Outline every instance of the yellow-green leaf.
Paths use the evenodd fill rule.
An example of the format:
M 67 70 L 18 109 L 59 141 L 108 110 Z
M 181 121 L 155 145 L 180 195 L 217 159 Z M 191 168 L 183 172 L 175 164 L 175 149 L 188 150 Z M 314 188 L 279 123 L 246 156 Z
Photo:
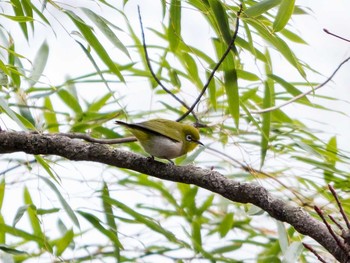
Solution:
M 276 32 L 277 32 L 283 29 L 287 24 L 294 10 L 295 0 L 282 0 L 282 1 L 275 19 L 273 25 L 273 31 Z
M 175 52 L 181 40 L 181 1 L 179 0 L 171 0 L 170 7 L 169 23 L 168 30 L 168 37 L 171 51 Z

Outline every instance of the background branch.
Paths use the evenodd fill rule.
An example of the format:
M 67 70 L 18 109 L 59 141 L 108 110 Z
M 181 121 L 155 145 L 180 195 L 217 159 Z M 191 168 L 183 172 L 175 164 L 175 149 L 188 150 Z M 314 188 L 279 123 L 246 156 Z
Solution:
M 323 223 L 310 216 L 309 214 L 299 207 L 291 206 L 279 198 L 273 196 L 264 187 L 250 183 L 243 183 L 230 179 L 215 171 L 208 169 L 204 169 L 194 166 L 177 166 L 149 160 L 139 155 L 129 152 L 123 151 L 101 144 L 88 143 L 77 140 L 73 140 L 65 136 L 17 132 L 10 132 L 2 131 L 0 134 L 0 153 L 4 154 L 6 153 L 23 152 L 31 154 L 58 155 L 74 161 L 90 161 L 97 162 L 121 168 L 129 169 L 161 179 L 171 181 L 195 185 L 221 195 L 226 198 L 234 202 L 254 204 L 264 210 L 271 216 L 276 219 L 290 224 L 301 234 L 310 236 L 318 242 L 326 249 L 340 262 L 347 262 L 348 252 L 344 251 L 340 248 Z

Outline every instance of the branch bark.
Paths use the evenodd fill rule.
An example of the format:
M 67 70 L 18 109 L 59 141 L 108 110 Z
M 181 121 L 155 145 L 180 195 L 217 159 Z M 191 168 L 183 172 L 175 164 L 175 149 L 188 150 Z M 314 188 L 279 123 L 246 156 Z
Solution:
M 155 161 L 151 161 L 144 157 L 133 153 L 119 150 L 106 145 L 100 144 L 88 143 L 59 134 L 54 135 L 50 134 L 41 134 L 21 132 L 14 132 L 0 131 L 0 153 L 4 154 L 18 152 L 24 152 L 29 154 L 58 155 L 74 161 L 90 161 L 97 162 L 121 168 L 125 168 L 149 175 L 160 179 L 189 184 L 193 184 L 218 194 L 234 202 L 245 203 L 251 203 L 261 208 L 274 218 L 280 221 L 288 223 L 294 227 L 299 233 L 309 236 L 318 242 L 326 249 L 340 262 L 349 262 L 349 251 L 345 251 L 340 248 L 323 223 L 312 217 L 300 207 L 293 206 L 280 199 L 273 196 L 264 187 L 251 183 L 243 183 L 227 178 L 223 175 L 215 171 L 194 166 L 176 166 Z

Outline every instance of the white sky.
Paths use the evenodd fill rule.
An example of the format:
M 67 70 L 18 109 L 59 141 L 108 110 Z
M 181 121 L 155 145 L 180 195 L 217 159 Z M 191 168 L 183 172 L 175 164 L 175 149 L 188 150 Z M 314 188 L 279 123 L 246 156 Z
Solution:
M 350 8 L 350 1 L 346 0 L 331 1 L 327 0 L 309 1 L 297 1 L 297 5 L 310 6 L 313 13 L 312 17 L 292 19 L 302 38 L 310 44 L 304 47 L 296 46 L 297 57 L 300 57 L 327 77 L 331 74 L 341 61 L 350 55 L 350 44 L 325 34 L 321 29 L 325 28 L 346 38 L 350 38 L 349 24 L 350 20 L 349 12 Z M 67 34 L 75 28 L 66 25 L 70 20 L 61 14 L 58 21 L 66 26 L 68 33 L 62 33 L 61 29 L 57 29 L 57 38 L 45 25 L 36 25 L 43 28 L 42 34 L 36 33 L 29 49 L 25 41 L 16 44 L 17 51 L 32 60 L 40 44 L 46 39 L 50 47 L 50 56 L 45 73 L 46 77 L 45 81 L 52 84 L 58 84 L 65 80 L 66 75 L 75 76 L 86 73 L 86 68 L 94 69 L 74 40 L 80 38 Z M 78 187 L 82 183 L 68 179 L 77 175 L 81 178 L 89 178 L 84 183 L 85 188 L 75 192 L 75 196 L 84 195 L 89 191 L 93 192 L 95 185 L 89 186 L 89 179 L 100 177 L 100 169 L 91 164 L 83 163 L 81 167 L 88 170 L 90 174 L 86 174 L 86 172 L 68 165 L 64 168 L 56 167 L 61 174 L 66 174 L 63 183 L 63 187 L 69 197 L 70 188 Z M 130 15 L 128 17 L 136 28 L 139 28 L 136 6 L 136 2 L 140 4 L 142 12 L 144 27 L 161 27 L 161 18 L 157 9 L 152 0 L 144 1 L 139 1 L 132 1 L 127 5 L 126 10 Z M 323 112 L 319 119 L 330 127 L 330 134 L 339 134 L 339 143 L 343 149 L 350 149 L 349 133 L 350 127 L 349 118 L 338 114 Z M 343 100 L 350 101 L 350 62 L 342 68 L 330 84 L 320 90 L 322 94 L 335 96 Z M 202 45 L 203 49 L 211 52 L 211 43 L 208 39 L 210 31 L 195 19 L 195 12 L 188 10 L 191 21 L 183 29 L 185 37 L 193 37 L 192 43 Z M 140 85 L 148 85 L 146 81 L 137 80 L 122 86 L 128 90 L 134 97 L 140 94 Z M 328 106 L 350 114 L 349 104 L 342 102 L 334 102 Z M 285 110 L 315 119 L 314 112 L 298 112 L 298 108 L 291 105 Z M 40 199 L 44 203 L 49 202 L 56 197 L 42 191 Z M 132 99 L 127 102 L 130 109 L 138 110 L 140 106 L 139 101 Z M 76 198 L 69 201 L 74 208 L 88 205 L 88 203 L 82 203 Z M 127 191 L 119 194 L 120 201 L 128 202 Z M 322 77 L 315 75 L 310 77 L 310 81 L 323 81 Z M 148 42 L 152 43 L 152 33 L 148 30 L 146 36 Z M 41 183 L 33 185 L 33 189 L 46 189 Z M 277 71 L 289 70 L 290 65 L 282 65 Z M 12 219 L 15 211 L 8 211 L 7 218 Z M 11 34 L 15 34 L 18 28 L 7 28 Z M 79 1 L 65 1 L 77 7 Z M 136 199 L 144 196 L 137 197 L 134 189 L 130 189 Z M 59 13 L 49 7 L 49 11 L 56 15 Z M 146 95 L 150 98 L 141 97 L 147 101 L 151 100 L 151 95 Z M 113 47 L 109 52 L 119 54 Z M 147 86 L 143 86 L 144 91 L 148 90 Z M 90 87 L 93 95 L 96 91 Z M 112 176 L 106 171 L 106 176 Z M 17 174 L 19 180 L 21 174 Z M 74 167 L 78 166 L 74 162 Z M 125 91 L 121 90 L 121 94 Z

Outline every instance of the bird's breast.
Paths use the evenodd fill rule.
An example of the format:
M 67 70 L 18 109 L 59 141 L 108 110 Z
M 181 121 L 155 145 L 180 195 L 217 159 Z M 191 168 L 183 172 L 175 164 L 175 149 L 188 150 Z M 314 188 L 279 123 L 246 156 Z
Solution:
M 182 155 L 182 142 L 179 142 L 175 141 L 163 136 L 152 136 L 150 139 L 142 143 L 141 143 L 146 152 L 153 156 L 160 158 L 168 159 L 172 159 Z

